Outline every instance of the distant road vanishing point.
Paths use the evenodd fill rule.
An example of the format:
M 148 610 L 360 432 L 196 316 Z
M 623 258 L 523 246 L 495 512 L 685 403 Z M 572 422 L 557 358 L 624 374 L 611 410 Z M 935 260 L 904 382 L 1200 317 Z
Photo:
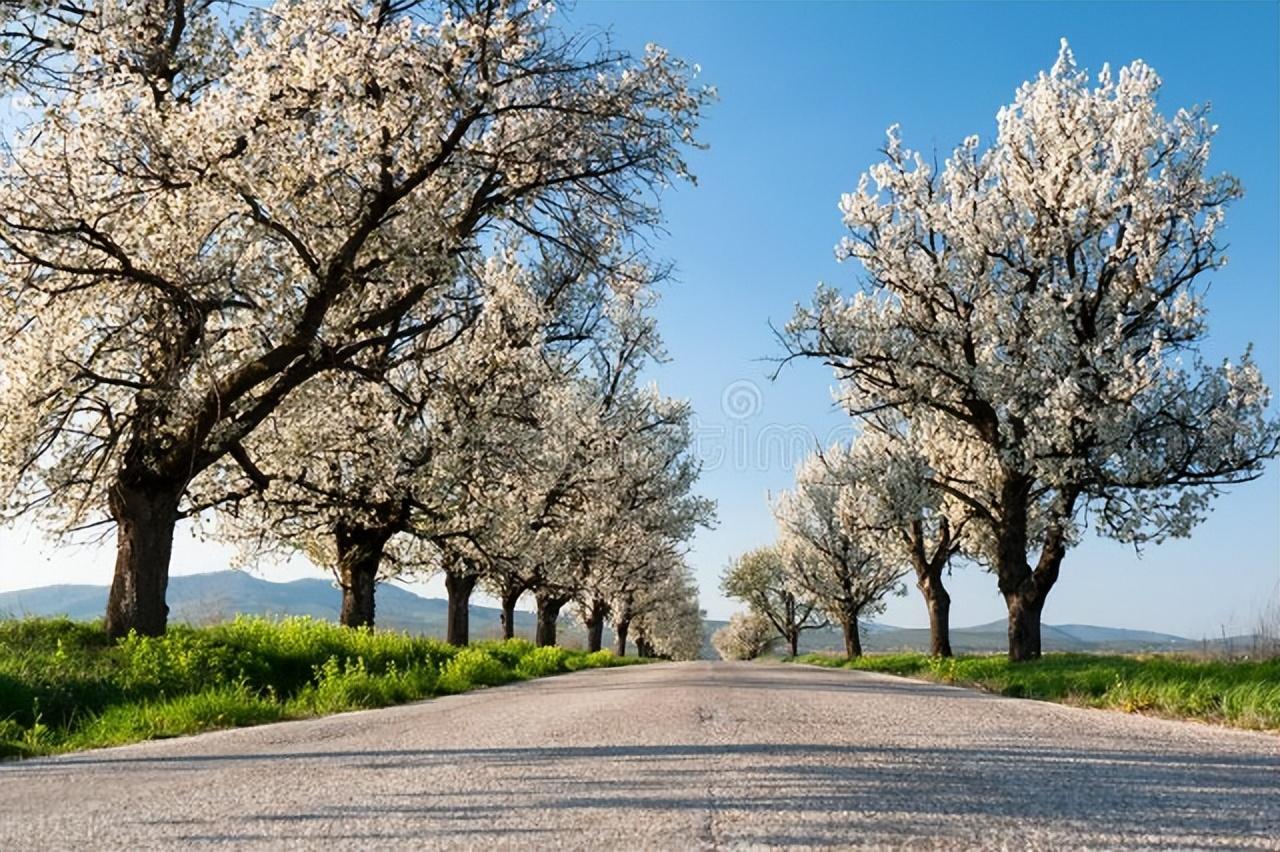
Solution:
M 0 849 L 139 848 L 207 846 L 290 848 L 519 847 L 677 849 L 749 846 L 906 846 L 930 848 L 1195 847 L 1280 848 L 1280 737 L 1007 698 L 873 674 L 783 665 L 696 662 L 589 671 L 405 706 L 0 765 Z

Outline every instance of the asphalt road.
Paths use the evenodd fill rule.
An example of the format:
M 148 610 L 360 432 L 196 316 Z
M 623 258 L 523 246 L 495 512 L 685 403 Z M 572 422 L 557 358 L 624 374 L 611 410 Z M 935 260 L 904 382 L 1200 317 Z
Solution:
M 54 848 L 121 849 L 213 845 L 309 848 L 469 847 L 676 848 L 841 845 L 936 847 L 1243 847 L 1280 849 L 1280 737 L 1011 699 L 877 675 L 782 665 L 687 663 L 584 672 L 407 706 L 0 765 L 0 849 Z

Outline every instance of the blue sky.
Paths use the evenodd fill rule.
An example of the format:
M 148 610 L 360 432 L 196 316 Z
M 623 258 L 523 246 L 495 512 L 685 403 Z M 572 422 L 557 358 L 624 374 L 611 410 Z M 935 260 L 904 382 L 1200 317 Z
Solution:
M 701 134 L 711 148 L 691 158 L 700 185 L 667 194 L 668 227 L 656 250 L 677 265 L 677 281 L 666 290 L 659 318 L 672 360 L 654 373 L 665 392 L 693 400 L 706 466 L 700 490 L 720 503 L 718 528 L 698 535 L 691 557 L 709 613 L 724 618 L 736 607 L 718 595 L 718 575 L 731 555 L 770 541 L 775 533 L 765 496 L 790 485 L 792 467 L 813 443 L 849 433 L 849 423 L 831 404 L 829 374 L 818 365 L 791 365 L 772 383 L 770 358 L 780 354 L 767 323 L 783 324 L 819 281 L 852 287 L 856 269 L 835 263 L 832 248 L 842 234 L 836 203 L 877 156 L 886 126 L 900 122 L 906 145 L 943 155 L 971 132 L 990 139 L 995 115 L 1020 83 L 1053 64 L 1061 37 L 1068 37 L 1079 63 L 1091 71 L 1144 58 L 1166 81 L 1160 100 L 1166 111 L 1209 101 L 1221 130 L 1214 149 L 1214 168 L 1238 175 L 1247 194 L 1228 214 L 1231 266 L 1217 275 L 1209 295 L 1212 359 L 1238 355 L 1250 340 L 1269 384 L 1280 385 L 1280 235 L 1279 8 L 1275 3 L 1196 4 L 712 3 L 584 2 L 567 10 L 574 25 L 610 28 L 618 45 L 637 52 L 651 40 L 702 66 L 703 78 L 721 91 Z M 1262 604 L 1280 592 L 1280 473 L 1274 465 L 1265 477 L 1218 500 L 1214 514 L 1190 539 L 1148 549 L 1139 558 L 1132 549 L 1090 537 L 1069 555 L 1044 613 L 1047 623 L 1090 623 L 1163 630 L 1196 637 L 1249 628 Z M 30 531 L 0 532 L 0 551 L 25 556 L 38 572 L 0 571 L 0 589 L 63 582 L 110 582 L 111 547 L 52 552 Z M 954 625 L 974 624 L 1005 617 L 993 577 L 972 568 L 958 568 L 951 579 Z M 224 550 L 180 540 L 175 554 L 175 573 L 225 567 Z M 892 602 L 882 621 L 903 625 L 927 624 L 917 592 Z M 314 569 L 296 565 L 266 571 L 272 579 L 313 574 Z
M 1091 71 L 1143 58 L 1165 79 L 1160 101 L 1166 112 L 1209 100 L 1220 128 L 1212 167 L 1240 176 L 1247 193 L 1228 213 L 1231 264 L 1215 278 L 1209 297 L 1212 358 L 1238 355 L 1250 340 L 1269 384 L 1280 385 L 1280 235 L 1277 12 L 1276 4 L 966 4 L 585 2 L 569 12 L 578 23 L 611 27 L 618 45 L 635 50 L 652 40 L 701 65 L 704 78 L 721 92 L 701 134 L 711 149 L 693 158 L 700 186 L 671 193 L 666 202 L 669 234 L 658 249 L 677 264 L 679 280 L 666 291 L 659 321 L 673 360 L 657 374 L 664 391 L 691 399 L 704 428 L 707 464 L 701 489 L 720 502 L 720 526 L 697 537 L 693 557 L 708 610 L 721 617 L 734 607 L 717 594 L 719 571 L 735 552 L 770 541 L 775 533 L 765 493 L 786 488 L 806 435 L 825 441 L 849 427 L 831 403 L 829 373 L 818 365 L 791 366 L 770 383 L 771 364 L 758 360 L 780 354 L 767 323 L 782 324 L 820 280 L 849 288 L 857 270 L 835 262 L 832 249 L 842 232 L 836 201 L 877 158 L 887 125 L 900 122 L 906 145 L 944 155 L 969 133 L 991 138 L 996 113 L 1020 83 L 1053 64 L 1061 37 L 1068 38 L 1079 63 Z M 1086 622 L 1166 630 L 1198 637 L 1250 626 L 1261 601 L 1280 593 L 1280 470 L 1223 498 L 1192 539 L 1149 549 L 1139 559 L 1130 548 L 1090 537 L 1069 555 L 1044 616 L 1051 623 Z M 993 576 L 965 567 L 953 575 L 953 624 L 972 624 L 1004 617 Z M 882 621 L 898 624 L 928 624 L 915 590 L 892 602 Z M 753 403 L 758 388 L 759 412 L 741 419 L 724 408 Z

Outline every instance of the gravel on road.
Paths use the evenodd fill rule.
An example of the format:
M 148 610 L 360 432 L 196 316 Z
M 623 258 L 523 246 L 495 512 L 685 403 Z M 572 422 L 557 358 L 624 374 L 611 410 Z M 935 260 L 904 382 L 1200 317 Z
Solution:
M 824 845 L 929 848 L 1280 848 L 1280 736 L 1026 701 L 874 674 L 789 665 L 693 662 L 589 671 L 398 707 L 0 765 L 0 849 L 139 849 L 206 846 L 364 849 L 413 847 L 677 849 Z

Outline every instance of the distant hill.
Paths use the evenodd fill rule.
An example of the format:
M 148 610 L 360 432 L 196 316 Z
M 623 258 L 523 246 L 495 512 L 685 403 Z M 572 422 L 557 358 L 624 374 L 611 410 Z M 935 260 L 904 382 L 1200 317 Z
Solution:
M 1140 652 L 1201 650 L 1203 646 L 1201 642 L 1170 634 L 1087 625 L 1042 625 L 1042 647 L 1047 651 L 1135 653 Z M 930 634 L 926 628 L 908 628 L 872 623 L 864 626 L 862 641 L 864 650 L 872 652 L 925 651 L 929 648 Z M 951 643 L 955 653 L 998 653 L 1007 650 L 1007 624 L 1003 620 L 969 627 L 952 627 Z M 837 628 L 802 633 L 800 648 L 801 653 L 843 650 L 843 637 Z M 708 636 L 727 622 L 707 621 Z M 1237 637 L 1237 644 L 1247 648 L 1248 637 Z M 1222 639 L 1209 643 L 1212 648 L 1221 644 Z
M 338 619 L 340 593 L 329 580 L 316 578 L 280 583 L 267 581 L 238 570 L 171 577 L 169 587 L 170 620 L 179 623 L 204 624 L 230 619 L 237 614 L 273 616 L 302 615 L 333 621 Z M 1089 625 L 1043 625 L 1042 642 L 1046 651 L 1108 652 L 1189 651 L 1205 649 L 1205 643 L 1169 634 Z M 58 585 L 26 590 L 0 593 L 0 617 L 64 615 L 77 620 L 101 619 L 106 606 L 107 586 Z M 441 637 L 445 631 L 446 601 L 424 597 L 394 584 L 383 584 L 377 594 L 376 622 L 383 628 Z M 865 626 L 863 645 L 869 651 L 918 651 L 928 649 L 929 630 L 871 623 Z M 1004 620 L 952 629 L 951 640 L 956 653 L 999 653 L 1007 648 L 1007 629 Z M 500 611 L 495 607 L 471 606 L 472 638 L 492 638 L 500 635 Z M 805 631 L 800 648 L 805 652 L 842 650 L 839 630 Z M 568 645 L 586 644 L 583 629 L 567 609 L 561 621 L 561 641 Z M 516 635 L 532 637 L 534 620 L 532 612 L 516 611 Z M 714 657 L 709 636 L 726 622 L 707 620 L 703 656 Z M 1248 648 L 1249 637 L 1230 637 L 1225 642 Z M 1212 649 L 1225 643 L 1220 638 L 1207 644 Z
M 318 578 L 279 583 L 267 581 L 240 571 L 224 571 L 170 577 L 167 599 L 172 623 L 206 624 L 229 619 L 238 614 L 273 616 L 302 615 L 333 621 L 338 619 L 341 596 L 331 581 Z M 0 617 L 45 616 L 63 615 L 78 620 L 97 620 L 104 615 L 108 590 L 107 586 L 57 585 L 40 588 L 0 593 Z M 376 624 L 383 628 L 441 637 L 445 634 L 446 602 L 442 599 L 423 597 L 393 583 L 379 586 L 376 599 Z M 500 610 L 492 607 L 471 606 L 471 630 L 474 638 L 500 637 Z M 523 635 L 532 635 L 534 620 L 532 613 L 517 611 L 516 630 Z M 565 618 L 566 638 L 571 638 L 575 631 Z

